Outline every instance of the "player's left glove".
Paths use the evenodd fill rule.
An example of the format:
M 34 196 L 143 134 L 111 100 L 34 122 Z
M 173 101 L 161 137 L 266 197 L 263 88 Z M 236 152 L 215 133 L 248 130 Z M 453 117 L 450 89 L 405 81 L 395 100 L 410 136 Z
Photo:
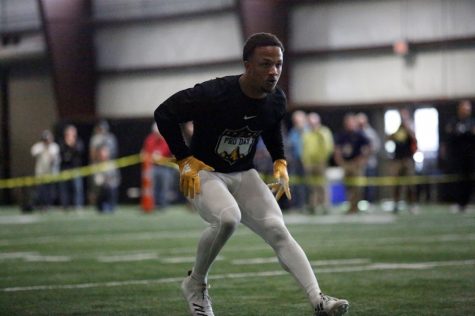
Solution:
M 289 187 L 289 178 L 287 170 L 287 161 L 283 159 L 279 159 L 274 162 L 273 169 L 273 175 L 277 180 L 277 182 L 269 184 L 268 185 L 274 194 L 275 193 L 275 197 L 277 201 L 281 198 L 284 193 L 289 200 L 291 199 L 291 195 Z

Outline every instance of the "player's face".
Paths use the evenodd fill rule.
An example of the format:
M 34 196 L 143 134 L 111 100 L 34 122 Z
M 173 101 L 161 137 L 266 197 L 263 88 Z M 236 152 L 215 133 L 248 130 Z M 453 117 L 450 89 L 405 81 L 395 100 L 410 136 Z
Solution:
M 276 46 L 262 46 L 255 49 L 252 55 L 245 64 L 246 72 L 252 86 L 258 91 L 265 93 L 269 93 L 273 91 L 278 81 L 282 71 L 283 55 L 281 49 Z

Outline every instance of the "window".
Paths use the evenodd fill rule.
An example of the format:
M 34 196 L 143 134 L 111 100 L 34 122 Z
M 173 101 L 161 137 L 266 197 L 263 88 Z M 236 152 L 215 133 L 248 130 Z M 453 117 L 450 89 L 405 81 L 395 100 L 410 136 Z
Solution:
M 401 123 L 401 118 L 398 110 L 389 110 L 385 112 L 384 117 L 384 123 L 385 133 L 386 135 L 390 135 L 396 132 Z M 393 141 L 389 140 L 390 141 L 386 141 L 384 145 L 386 152 L 390 153 L 390 154 L 394 153 L 395 148 L 395 144 Z
M 418 151 L 425 154 L 430 153 L 436 153 L 439 148 L 439 130 L 438 123 L 439 121 L 437 108 L 429 107 L 414 110 L 414 123 L 415 133 L 418 144 Z M 401 123 L 401 118 L 398 110 L 389 110 L 385 112 L 384 119 L 385 133 L 388 135 L 395 133 Z M 392 141 L 387 141 L 385 144 L 385 148 L 388 153 L 393 153 L 395 145 Z M 421 160 L 421 154 L 414 158 L 417 160 Z
M 422 108 L 416 110 L 414 116 L 415 128 L 415 132 L 416 138 L 418 142 L 418 150 L 424 152 L 437 152 L 439 148 L 439 133 L 438 124 L 439 120 L 438 115 L 438 111 L 434 108 Z

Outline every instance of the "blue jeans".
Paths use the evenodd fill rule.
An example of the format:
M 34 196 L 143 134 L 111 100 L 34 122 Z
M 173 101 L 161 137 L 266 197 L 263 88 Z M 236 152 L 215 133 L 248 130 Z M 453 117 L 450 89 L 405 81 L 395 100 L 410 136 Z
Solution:
M 60 182 L 60 198 L 61 204 L 63 208 L 70 208 L 68 207 L 81 208 L 84 204 L 84 198 L 83 181 L 81 177 L 77 177 L 67 181 Z
M 366 186 L 364 189 L 364 199 L 368 201 L 368 202 L 372 202 L 376 201 L 378 192 L 378 188 L 375 186 Z M 368 177 L 375 177 L 378 175 L 378 171 L 377 166 L 375 167 L 367 167 L 365 171 L 365 176 Z
M 177 174 L 176 170 L 168 167 L 160 166 L 153 166 L 153 179 L 154 195 L 155 205 L 161 207 L 165 207 L 169 205 L 171 201 L 170 198 L 175 181 Z
M 36 206 L 40 208 L 45 208 L 50 207 L 53 203 L 56 196 L 56 184 L 54 183 L 46 183 L 44 184 L 38 185 L 36 188 Z
M 291 183 L 290 187 L 292 195 L 292 200 L 289 201 L 291 207 L 298 208 L 302 208 L 305 206 L 307 199 L 307 190 L 308 192 L 307 184 L 303 180 L 305 173 L 303 165 L 300 160 L 294 160 L 292 164 L 289 165 L 289 174 L 291 178 L 295 177 L 297 179 L 293 180 L 291 179 Z
M 114 212 L 117 204 L 118 195 L 118 191 L 116 187 L 102 186 L 104 187 L 99 188 L 96 204 L 97 209 L 101 212 L 104 213 L 110 213 Z

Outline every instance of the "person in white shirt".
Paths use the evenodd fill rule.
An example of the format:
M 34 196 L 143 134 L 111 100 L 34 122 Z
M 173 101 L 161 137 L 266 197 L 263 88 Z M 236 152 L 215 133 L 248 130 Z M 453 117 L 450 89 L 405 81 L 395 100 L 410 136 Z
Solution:
M 59 173 L 60 157 L 60 153 L 58 144 L 54 142 L 54 137 L 50 130 L 44 130 L 41 135 L 41 139 L 32 146 L 31 151 L 32 156 L 35 158 L 35 176 L 40 177 L 57 174 Z M 52 205 L 56 196 L 56 187 L 55 183 L 44 183 L 37 186 L 35 202 L 36 206 L 40 209 L 45 210 Z

